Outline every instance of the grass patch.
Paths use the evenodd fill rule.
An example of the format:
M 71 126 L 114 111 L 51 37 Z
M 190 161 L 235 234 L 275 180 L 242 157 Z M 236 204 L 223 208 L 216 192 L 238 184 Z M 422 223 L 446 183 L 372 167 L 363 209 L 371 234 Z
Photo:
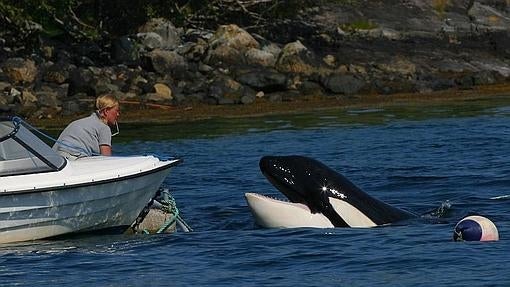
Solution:
M 360 20 L 349 23 L 347 23 L 340 25 L 340 27 L 343 31 L 350 32 L 354 32 L 360 30 L 369 30 L 374 29 L 378 27 L 378 25 L 369 20 Z
M 448 4 L 448 0 L 433 0 L 432 2 L 432 6 L 435 11 L 442 17 L 443 17 L 446 11 L 446 8 Z

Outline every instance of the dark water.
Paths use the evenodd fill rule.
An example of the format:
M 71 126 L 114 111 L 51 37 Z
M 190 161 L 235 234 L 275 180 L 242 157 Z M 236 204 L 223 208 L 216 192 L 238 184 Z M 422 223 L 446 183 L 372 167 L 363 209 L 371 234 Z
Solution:
M 192 285 L 250 286 L 510 286 L 510 240 L 510 106 L 477 104 L 473 106 L 421 108 L 392 110 L 363 110 L 343 112 L 322 112 L 299 115 L 238 120 L 209 121 L 165 126 L 123 126 L 114 149 L 121 154 L 155 153 L 164 156 L 181 156 L 185 163 L 175 168 L 163 185 L 171 189 L 183 217 L 195 231 L 191 233 L 180 232 L 169 235 L 97 235 L 0 247 L 0 284 L 37 286 L 60 285 L 129 286 L 188 286 Z M 247 191 L 279 195 L 260 173 L 257 163 L 261 156 L 268 155 L 298 154 L 314 157 L 342 173 L 371 195 L 389 203 L 430 217 L 432 221 L 367 229 L 262 229 L 255 226 L 243 196 Z M 452 229 L 459 219 L 473 213 L 484 215 L 493 220 L 499 229 L 501 240 L 497 242 L 452 242 Z

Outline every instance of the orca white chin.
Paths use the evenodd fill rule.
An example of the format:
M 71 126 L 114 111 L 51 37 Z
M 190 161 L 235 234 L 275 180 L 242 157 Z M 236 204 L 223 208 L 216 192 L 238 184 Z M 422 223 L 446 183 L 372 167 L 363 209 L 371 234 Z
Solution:
M 334 226 L 327 217 L 320 213 L 312 213 L 309 208 L 305 204 L 282 201 L 259 194 L 253 193 L 244 193 L 249 207 L 255 219 L 255 222 L 262 227 L 269 228 L 290 228 L 305 227 L 328 228 L 333 228 Z

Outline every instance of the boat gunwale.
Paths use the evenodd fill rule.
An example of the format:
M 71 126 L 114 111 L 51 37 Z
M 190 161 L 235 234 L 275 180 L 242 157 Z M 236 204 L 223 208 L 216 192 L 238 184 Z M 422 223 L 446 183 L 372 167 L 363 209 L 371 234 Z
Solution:
M 49 192 L 68 189 L 78 188 L 85 187 L 93 185 L 100 185 L 139 177 L 158 172 L 163 170 L 168 169 L 182 163 L 182 159 L 173 159 L 159 167 L 142 172 L 132 174 L 118 177 L 101 180 L 97 181 L 93 181 L 75 184 L 58 186 L 39 188 L 29 189 L 10 191 L 0 191 L 0 196 L 8 196 L 12 195 L 34 193 Z

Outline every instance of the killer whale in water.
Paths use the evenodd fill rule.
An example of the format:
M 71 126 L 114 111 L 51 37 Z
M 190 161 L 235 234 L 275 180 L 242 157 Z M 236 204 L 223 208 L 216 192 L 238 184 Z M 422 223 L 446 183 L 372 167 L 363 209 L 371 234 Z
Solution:
M 417 217 L 416 215 L 389 205 L 368 195 L 342 175 L 317 160 L 303 156 L 263 156 L 259 163 L 261 171 L 266 177 L 289 201 L 282 201 L 255 193 L 246 193 L 245 196 L 249 207 L 258 225 L 269 228 L 316 227 L 374 227 Z

